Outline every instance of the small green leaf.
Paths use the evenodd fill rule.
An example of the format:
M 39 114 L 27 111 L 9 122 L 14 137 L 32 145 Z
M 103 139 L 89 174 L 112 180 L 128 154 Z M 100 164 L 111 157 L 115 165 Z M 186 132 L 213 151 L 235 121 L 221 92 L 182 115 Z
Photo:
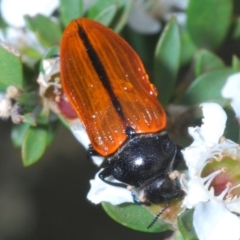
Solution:
M 118 4 L 118 1 L 114 1 L 114 3 L 110 0 L 107 0 L 103 1 L 96 1 L 92 4 L 87 13 L 87 17 L 92 19 L 96 19 L 98 17 L 96 16 L 102 15 L 100 14 L 106 10 L 104 9 L 108 9 L 111 10 L 111 9 L 116 13 L 115 7 L 117 8 Z M 114 8 L 112 7 L 114 4 L 115 6 Z M 112 14 L 110 13 L 109 13 L 110 15 Z M 106 26 L 108 26 L 107 24 Z
M 175 85 L 177 75 L 179 68 L 181 48 L 180 40 L 180 36 L 178 26 L 176 21 L 174 18 L 169 21 L 164 30 L 158 42 L 155 53 L 154 68 L 154 72 L 153 79 L 159 93 L 159 98 L 164 107 L 166 106 L 170 99 Z
M 6 49 L 1 46 L 0 47 L 0 81 L 1 89 L 2 91 L 6 90 L 7 87 L 11 85 L 20 88 L 24 87 L 23 86 L 23 78 L 22 67 L 21 63 L 20 58 L 16 56 L 12 53 L 10 52 Z
M 102 11 L 97 15 L 95 16 L 94 20 L 95 20 L 101 23 L 106 26 L 109 26 L 113 19 L 117 11 L 117 6 L 114 4 L 113 4 L 109 6 Z
M 224 63 L 220 58 L 209 51 L 207 50 L 200 50 L 197 55 L 195 62 L 195 76 L 197 77 L 203 74 L 204 73 L 215 70 L 220 69 L 225 67 Z
M 36 119 L 32 113 L 27 113 L 23 115 L 23 122 L 29 124 L 31 126 L 36 126 L 37 124 L 36 123 Z
M 60 0 L 60 17 L 65 27 L 66 26 L 69 24 L 70 20 L 71 21 L 82 16 L 83 14 L 83 0 Z
M 180 231 L 178 229 L 175 231 L 175 235 L 174 238 L 175 236 L 174 240 L 185 240 L 182 235 Z
M 216 49 L 224 40 L 229 29 L 231 21 L 232 13 L 232 0 L 193 0 L 189 2 L 187 13 L 187 26 L 190 33 L 192 39 L 197 46 L 209 49 Z
M 37 60 L 41 59 L 42 55 L 37 49 L 27 46 L 23 46 L 25 47 L 21 48 L 21 52 L 24 58 L 25 57 L 30 58 L 32 60 Z
M 189 34 L 189 33 L 186 28 L 181 27 L 180 29 L 181 45 L 181 53 L 180 60 L 181 66 L 188 64 L 192 59 L 194 55 L 197 50 L 197 47 L 193 42 Z
M 30 127 L 27 131 L 24 137 L 23 142 L 22 149 L 22 153 L 23 165 L 25 166 L 29 166 L 34 163 L 37 162 L 44 153 L 48 144 L 48 131 L 47 127 L 42 127 L 38 126 L 36 127 Z
M 123 28 L 127 22 L 130 14 L 131 12 L 133 1 L 125 0 L 121 0 L 119 4 L 118 10 L 115 17 L 112 22 L 111 27 L 113 28 L 115 32 L 120 32 Z
M 114 1 L 110 0 L 106 0 L 104 1 L 96 1 L 92 4 L 87 13 L 87 17 L 99 21 L 104 24 L 104 25 L 109 26 L 117 32 L 119 32 L 123 27 L 127 21 L 129 15 L 131 10 L 132 2 L 133 1 L 125 0 L 118 0 Z
M 168 230 L 172 230 L 171 226 L 159 220 L 149 229 L 147 229 L 147 227 L 152 221 L 154 216 L 145 208 L 142 206 L 135 204 L 131 204 L 111 205 L 110 203 L 104 202 L 102 205 L 107 214 L 113 219 L 117 222 L 123 225 L 132 229 L 144 232 L 162 232 Z
M 21 147 L 23 142 L 24 136 L 29 127 L 29 124 L 23 123 L 17 125 L 13 125 L 11 133 L 11 139 L 15 147 Z
M 228 102 L 227 100 L 223 99 L 221 95 L 221 91 L 228 77 L 233 73 L 232 69 L 226 68 L 222 70 L 218 70 L 206 73 L 195 79 L 189 87 L 180 102 L 182 104 L 190 105 L 195 104 L 199 104 L 203 102 L 211 102 L 209 101 L 217 102 L 222 105 L 225 106 Z
M 44 55 L 43 59 L 44 57 L 44 59 L 53 58 L 51 57 L 55 56 L 59 54 L 59 45 L 55 45 L 55 46 L 50 47 Z
M 44 16 L 40 14 L 39 14 L 34 17 L 26 16 L 25 15 L 25 20 L 28 26 L 36 35 L 41 43 L 46 46 L 49 46 L 60 43 L 59 42 L 62 34 L 60 27 L 53 21 L 51 19 Z
M 185 240 L 197 240 L 198 238 L 195 232 L 193 225 L 193 210 L 188 210 L 183 213 L 182 213 L 178 219 L 178 227 L 184 239 Z
M 234 54 L 232 61 L 232 68 L 235 73 L 240 72 L 240 59 L 235 55 Z
M 20 97 L 18 97 L 17 101 L 21 106 L 23 111 L 26 112 L 32 112 L 36 106 L 38 103 L 39 105 L 39 96 L 34 92 L 27 92 L 23 93 Z

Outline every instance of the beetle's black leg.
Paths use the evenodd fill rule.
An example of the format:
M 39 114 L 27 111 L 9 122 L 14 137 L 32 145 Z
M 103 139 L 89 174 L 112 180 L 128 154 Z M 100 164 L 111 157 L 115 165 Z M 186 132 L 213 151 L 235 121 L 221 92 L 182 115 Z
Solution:
M 58 54 L 54 54 L 49 57 L 51 58 L 59 58 L 61 56 Z
M 87 152 L 87 159 L 89 159 L 93 156 L 100 156 L 98 152 L 93 148 L 91 144 L 90 144 L 88 149 Z
M 165 207 L 155 216 L 153 220 L 149 225 L 147 228 L 148 229 L 152 227 L 156 222 L 161 214 L 169 207 L 170 203 L 170 201 L 168 201 Z
M 112 175 L 111 172 L 111 168 L 109 167 L 107 167 L 101 171 L 98 176 L 99 176 L 100 179 L 106 183 L 111 185 L 113 186 L 125 188 L 128 188 L 129 185 L 122 183 L 113 182 L 106 180 L 106 178 L 111 176 Z M 142 202 L 137 196 L 134 191 L 131 191 L 131 193 L 134 203 L 140 204 L 148 206 L 151 204 L 147 202 Z
M 129 139 L 133 138 L 135 135 L 136 134 L 134 129 L 131 127 L 127 127 L 125 131 L 125 132 Z
M 106 180 L 106 178 L 111 176 L 112 175 L 111 170 L 111 168 L 109 167 L 107 167 L 101 171 L 98 176 L 99 176 L 100 179 L 106 183 L 111 185 L 114 186 L 118 187 L 127 188 L 129 187 L 129 185 L 122 183 L 113 182 Z M 134 203 L 140 204 L 148 206 L 151 204 L 148 202 L 142 202 L 137 196 L 134 191 L 131 191 L 131 193 Z
M 137 196 L 134 191 L 131 191 L 131 193 L 134 203 L 144 205 L 149 206 L 152 204 L 148 202 L 144 202 L 140 200 Z
M 109 167 L 107 167 L 101 171 L 98 175 L 100 179 L 106 183 L 111 185 L 114 186 L 118 187 L 127 188 L 128 186 L 127 184 L 114 182 L 106 180 L 106 178 L 112 176 L 111 172 L 111 168 Z

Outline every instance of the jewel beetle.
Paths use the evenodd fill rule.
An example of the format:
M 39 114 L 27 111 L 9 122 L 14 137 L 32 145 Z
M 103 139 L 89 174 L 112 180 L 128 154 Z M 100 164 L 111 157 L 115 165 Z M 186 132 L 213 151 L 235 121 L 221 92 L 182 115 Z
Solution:
M 166 125 L 166 115 L 157 98 L 157 92 L 154 86 L 150 82 L 147 74 L 139 57 L 126 41 L 110 29 L 95 21 L 84 18 L 80 18 L 71 22 L 64 31 L 60 48 L 60 71 L 63 90 L 85 128 L 91 143 L 88 153 L 92 155 L 99 155 L 107 158 L 109 165 L 98 175 L 104 182 L 119 187 L 132 187 L 137 191 L 143 192 L 144 201 L 140 201 L 137 196 L 133 194 L 134 201 L 142 204 L 168 202 L 173 199 L 180 198 L 184 195 L 177 180 L 170 179 L 169 174 L 175 167 L 181 157 L 180 149 L 173 143 L 165 129 Z M 114 177 L 119 183 L 110 181 L 107 177 Z

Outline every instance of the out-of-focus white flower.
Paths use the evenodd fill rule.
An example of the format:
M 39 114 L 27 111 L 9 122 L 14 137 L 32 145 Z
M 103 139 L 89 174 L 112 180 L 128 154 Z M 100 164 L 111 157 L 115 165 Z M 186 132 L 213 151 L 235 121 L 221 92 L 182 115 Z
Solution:
M 85 148 L 86 149 L 88 149 L 90 145 L 90 141 L 86 131 L 83 125 L 79 119 L 78 119 L 71 123 L 70 124 L 70 128 L 72 132 L 75 137 Z M 104 159 L 104 157 L 98 156 L 91 156 L 91 158 L 94 164 L 98 166 L 99 166 L 103 163 Z M 108 185 L 107 183 L 106 185 Z
M 99 172 L 103 171 L 102 170 L 102 168 L 95 176 L 94 180 L 90 180 L 91 187 L 89 192 L 87 196 L 88 200 L 95 204 L 98 204 L 105 201 L 110 203 L 114 205 L 117 205 L 123 203 L 129 202 L 133 203 L 133 199 L 130 193 L 127 189 L 110 185 L 102 181 L 98 176 Z M 117 182 L 117 180 L 113 179 L 112 180 L 113 182 Z
M 239 168 L 240 154 L 240 150 L 239 145 L 227 139 L 221 137 L 224 131 L 227 117 L 224 111 L 218 104 L 212 103 L 206 103 L 201 105 L 203 109 L 204 120 L 201 127 L 189 128 L 189 132 L 194 140 L 192 144 L 182 151 L 189 171 L 189 181 L 182 179 L 183 187 L 186 193 L 183 203 L 183 208 L 195 208 L 193 219 L 193 224 L 196 232 L 200 240 L 210 240 L 215 239 L 222 240 L 227 239 L 236 240 L 240 240 L 240 218 L 233 213 L 240 213 L 239 184 L 239 175 L 234 175 L 233 171 Z M 217 164 L 221 162 L 221 168 Z M 236 167 L 231 168 L 234 163 Z
M 128 23 L 130 27 L 139 32 L 145 34 L 152 34 L 157 32 L 161 30 L 161 25 L 160 20 L 168 21 L 171 17 L 175 16 L 180 25 L 184 25 L 186 20 L 186 16 L 185 11 L 188 4 L 188 0 L 134 0 L 132 10 L 129 17 Z
M 43 0 L 39 1 L 25 0 L 1 0 L 0 5 L 2 16 L 5 21 L 10 25 L 14 27 L 21 27 L 25 26 L 24 15 L 28 15 L 33 16 L 37 14 L 42 14 L 46 16 L 50 16 L 53 12 L 53 11 L 57 9 L 59 2 L 58 0 Z
M 59 57 L 55 57 L 57 58 L 52 58 L 43 60 L 42 64 L 44 72 L 39 74 L 39 76 L 37 80 L 38 83 L 40 88 L 40 95 L 42 96 L 45 94 L 49 87 L 53 86 L 54 88 L 54 93 L 55 91 L 56 95 L 61 87 L 60 80 L 60 76 L 56 77 L 53 79 L 52 80 L 53 75 L 57 74 L 59 75 L 60 71 L 59 61 Z
M 234 74 L 229 77 L 228 78 L 222 90 L 222 96 L 231 100 L 231 105 L 235 112 L 237 118 L 240 118 L 240 73 L 235 73 L 237 74 Z
M 1 13 L 3 18 L 9 26 L 3 31 L 0 30 L 0 39 L 5 42 L 12 45 L 19 50 L 23 50 L 24 53 L 24 48 L 29 47 L 35 49 L 39 54 L 43 54 L 45 50 L 43 46 L 39 42 L 35 35 L 29 30 L 25 28 L 25 24 L 24 17 L 25 15 L 34 16 L 39 13 L 49 17 L 57 8 L 59 4 L 59 0 L 44 0 L 38 1 L 24 0 L 20 1 L 16 0 L 1 0 L 0 5 Z M 23 61 L 31 65 L 34 63 L 34 59 L 31 59 L 23 54 Z
M 22 117 L 19 113 L 19 105 L 13 103 L 13 100 L 15 100 L 19 97 L 20 93 L 20 92 L 17 88 L 13 86 L 9 86 L 6 91 L 6 93 L 4 93 L 0 92 L 0 118 L 5 119 L 11 117 L 12 121 L 17 124 L 21 122 L 22 121 Z
M 10 99 L 6 98 L 6 97 L 4 93 L 0 93 L 0 118 L 4 119 L 8 119 L 6 118 L 10 117 L 10 113 L 12 108 L 12 104 Z
M 1 32 L 0 30 L 0 40 L 1 40 L 9 45 L 11 45 L 13 46 L 18 50 L 24 49 L 26 47 L 30 47 L 34 48 L 37 51 L 41 53 L 42 53 L 46 50 L 43 47 L 39 42 L 34 33 L 27 29 L 21 28 L 10 27 L 6 28 L 4 32 Z

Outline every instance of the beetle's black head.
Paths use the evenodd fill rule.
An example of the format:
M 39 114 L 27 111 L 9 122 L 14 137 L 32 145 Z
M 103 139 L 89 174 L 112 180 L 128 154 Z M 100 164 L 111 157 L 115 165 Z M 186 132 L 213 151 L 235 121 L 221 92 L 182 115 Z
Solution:
M 166 173 L 164 173 L 153 181 L 144 187 L 144 195 L 147 199 L 149 202 L 157 204 L 169 201 L 173 199 L 175 199 L 180 198 L 184 196 L 184 192 L 182 191 L 178 182 L 177 179 L 170 179 L 169 175 Z

